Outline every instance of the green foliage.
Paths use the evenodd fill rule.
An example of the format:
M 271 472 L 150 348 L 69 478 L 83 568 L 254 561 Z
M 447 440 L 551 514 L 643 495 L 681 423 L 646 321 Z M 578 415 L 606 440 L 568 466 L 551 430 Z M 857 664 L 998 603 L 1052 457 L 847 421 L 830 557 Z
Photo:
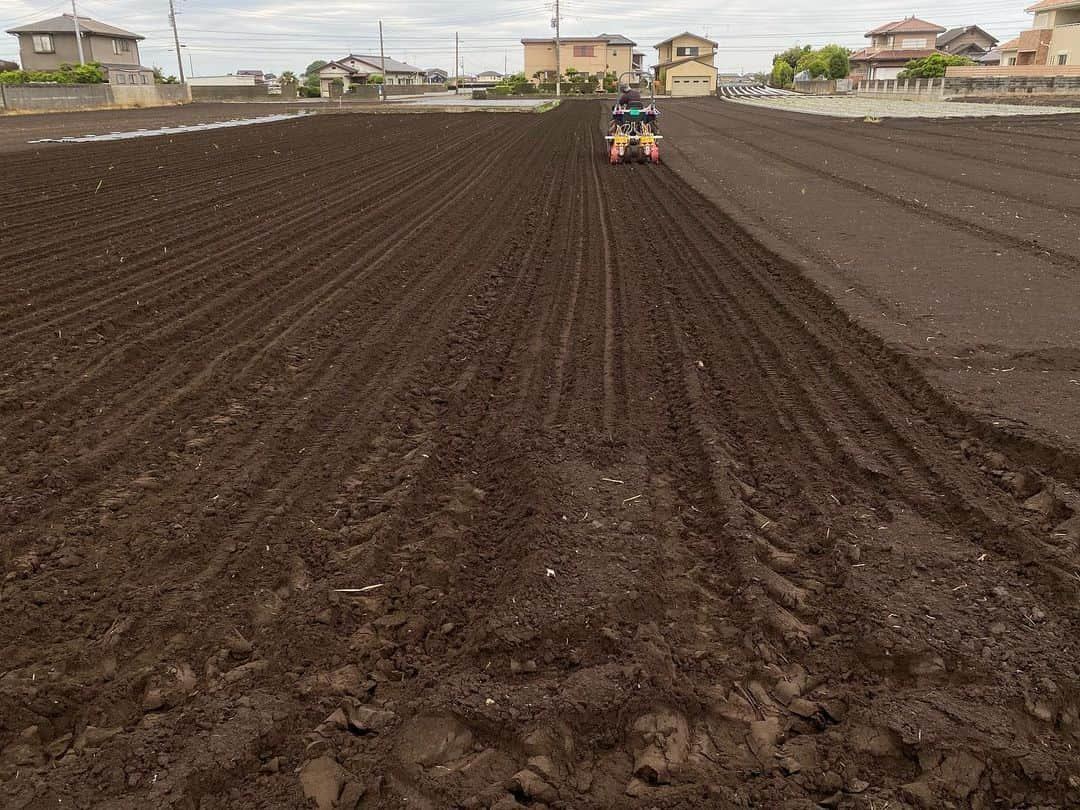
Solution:
M 777 61 L 782 61 L 789 65 L 794 72 L 800 60 L 804 56 L 812 51 L 811 45 L 802 46 L 796 45 L 778 54 L 774 55 L 773 60 L 774 67 Z
M 328 62 L 321 60 L 316 60 L 307 66 L 304 72 L 305 77 L 309 77 L 314 74 L 317 74 L 319 70 L 326 66 Z
M 56 71 L 27 71 L 19 70 L 0 73 L 0 84 L 24 84 L 33 82 L 63 84 L 100 84 L 105 82 L 105 74 L 99 62 L 92 62 L 81 65 L 62 64 Z
M 512 90 L 510 86 L 505 84 L 500 84 L 490 88 L 489 92 L 497 96 L 506 96 L 510 95 Z
M 948 67 L 957 66 L 967 66 L 976 64 L 973 60 L 963 56 L 936 53 L 921 59 L 910 60 L 903 71 L 899 74 L 898 79 L 903 80 L 925 78 L 937 78 L 944 77 Z
M 299 95 L 302 97 L 317 98 L 321 96 L 321 92 L 320 81 L 317 73 L 306 74 L 303 85 L 299 88 Z
M 771 86 L 778 88 L 787 88 L 791 86 L 794 78 L 794 68 L 785 60 L 781 58 L 777 58 L 773 65 L 773 69 L 769 82 Z
M 288 70 L 284 70 L 280 75 L 280 79 L 283 84 L 292 83 L 297 83 L 297 78 L 294 72 Z
M 818 50 L 805 52 L 794 67 L 797 74 L 807 70 L 813 78 L 841 79 L 845 78 L 851 73 L 849 50 L 837 45 L 828 45 Z
M 385 83 L 385 77 L 380 74 L 373 74 L 367 77 L 366 83 L 370 85 L 381 85 Z
M 155 84 L 177 84 L 179 79 L 174 75 L 166 76 L 162 68 L 158 66 L 153 66 L 154 80 Z

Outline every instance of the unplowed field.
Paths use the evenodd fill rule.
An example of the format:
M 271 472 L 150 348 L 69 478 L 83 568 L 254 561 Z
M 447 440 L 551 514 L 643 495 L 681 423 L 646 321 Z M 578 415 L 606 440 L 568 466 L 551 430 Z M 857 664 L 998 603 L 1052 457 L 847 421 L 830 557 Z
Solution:
M 336 116 L 142 141 L 60 148 L 0 157 L 0 525 L 4 579 L 0 593 L 0 803 L 7 807 L 420 808 L 1063 807 L 1080 801 L 1077 475 L 1076 457 L 973 419 L 925 381 L 904 354 L 856 324 L 809 280 L 665 167 L 609 167 L 603 162 L 599 106 L 583 103 L 542 116 Z

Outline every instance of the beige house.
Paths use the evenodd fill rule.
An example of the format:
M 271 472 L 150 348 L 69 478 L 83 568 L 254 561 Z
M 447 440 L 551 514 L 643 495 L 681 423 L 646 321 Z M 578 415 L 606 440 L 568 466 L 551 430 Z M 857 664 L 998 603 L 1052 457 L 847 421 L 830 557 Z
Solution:
M 139 44 L 143 36 L 89 18 L 80 16 L 78 20 L 81 33 L 83 62 L 99 62 L 105 70 L 107 80 L 113 84 L 154 84 L 153 69 L 140 65 Z M 65 14 L 57 17 L 11 29 L 6 32 L 19 38 L 22 69 L 29 71 L 54 71 L 63 64 L 77 65 L 79 61 L 79 50 L 76 36 L 75 17 Z
M 642 70 L 643 55 L 634 51 L 636 43 L 621 35 L 601 34 L 595 37 L 560 37 L 560 64 L 564 77 L 568 68 L 589 76 L 603 76 L 608 73 L 614 73 L 619 77 L 626 73 L 633 73 Z M 555 39 L 521 39 L 524 49 L 524 73 L 529 80 L 542 81 L 554 81 L 556 68 Z
M 655 70 L 660 92 L 674 96 L 699 96 L 714 95 L 717 88 L 717 71 L 715 64 L 716 42 L 688 32 L 684 32 L 654 46 L 658 52 L 658 62 Z
M 366 85 L 371 77 L 381 75 L 385 64 L 384 85 L 421 85 L 426 83 L 426 73 L 424 69 L 377 55 L 361 55 L 351 54 L 341 59 L 331 62 L 318 71 L 322 97 L 331 97 L 331 87 L 335 81 L 341 80 L 343 92 L 348 92 L 351 85 Z
M 871 40 L 869 46 L 851 55 L 852 78 L 869 80 L 896 79 L 910 60 L 924 58 L 940 51 L 937 47 L 938 37 L 947 32 L 944 27 L 913 17 L 881 25 L 864 35 Z
M 1002 66 L 1080 66 L 1080 0 L 1043 0 L 1025 11 L 1034 14 L 1033 28 L 1021 33 L 1019 37 L 1000 46 Z

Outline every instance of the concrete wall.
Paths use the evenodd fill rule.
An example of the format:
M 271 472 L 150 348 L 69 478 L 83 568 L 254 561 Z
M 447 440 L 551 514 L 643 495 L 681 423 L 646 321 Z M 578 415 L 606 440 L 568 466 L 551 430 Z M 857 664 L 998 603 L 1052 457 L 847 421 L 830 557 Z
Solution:
M 1047 77 L 954 77 L 950 75 L 946 79 L 945 95 L 951 98 L 959 98 L 971 96 L 983 97 L 1001 95 L 1080 95 L 1080 75 Z
M 167 106 L 186 103 L 191 100 L 188 87 L 180 85 L 119 86 L 106 84 L 82 85 L 0 85 L 0 106 L 11 112 L 37 112 L 70 111 L 132 107 L 146 107 Z
M 945 79 L 916 79 L 906 80 L 890 79 L 884 80 L 880 79 L 862 80 L 857 89 L 857 95 L 861 97 L 884 97 L 902 100 L 915 100 L 940 99 L 945 91 Z
M 812 95 L 833 95 L 839 93 L 850 93 L 853 88 L 853 83 L 851 79 L 832 80 L 822 79 L 814 79 L 816 80 L 794 82 L 794 91 Z
M 190 86 L 192 101 L 265 101 L 270 99 L 266 85 L 227 85 L 225 86 Z
M 339 99 L 343 102 L 358 101 L 370 101 L 379 99 L 379 89 L 377 85 L 353 85 L 350 92 L 330 96 L 335 100 Z M 438 86 L 421 85 L 388 85 L 383 88 L 387 97 L 421 95 L 428 92 L 435 92 L 442 88 Z
M 1080 65 L 1071 64 L 1066 66 L 1045 65 L 1011 66 L 989 66 L 949 67 L 946 74 L 948 79 L 961 78 L 993 78 L 997 79 L 1006 78 L 1024 79 L 1029 78 L 1080 77 Z

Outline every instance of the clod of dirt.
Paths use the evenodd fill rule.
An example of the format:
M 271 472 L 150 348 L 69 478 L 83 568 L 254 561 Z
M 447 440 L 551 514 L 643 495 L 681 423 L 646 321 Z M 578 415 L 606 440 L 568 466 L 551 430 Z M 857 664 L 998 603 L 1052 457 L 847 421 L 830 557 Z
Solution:
M 430 767 L 447 763 L 462 758 L 472 749 L 473 741 L 472 731 L 458 719 L 450 715 L 419 716 L 409 721 L 401 731 L 396 749 L 397 758 L 404 764 Z
M 689 730 L 686 718 L 678 712 L 663 710 L 656 713 L 645 715 L 637 720 L 632 729 L 631 749 L 634 754 L 634 775 L 650 784 L 664 784 L 670 782 L 672 771 L 685 761 L 689 752 Z
M 553 804 L 559 800 L 559 794 L 557 790 L 539 775 L 530 769 L 524 769 L 513 776 L 510 782 L 510 791 L 519 798 L 540 801 L 546 804 Z
M 305 796 L 309 799 L 314 800 L 320 810 L 332 810 L 341 794 L 345 779 L 345 773 L 339 764 L 333 759 L 327 756 L 322 756 L 306 763 L 302 768 L 300 774 L 300 781 Z
M 375 709 L 365 706 L 355 706 L 348 709 L 348 727 L 351 732 L 362 735 L 377 733 L 386 729 L 395 723 L 398 716 L 393 712 Z

